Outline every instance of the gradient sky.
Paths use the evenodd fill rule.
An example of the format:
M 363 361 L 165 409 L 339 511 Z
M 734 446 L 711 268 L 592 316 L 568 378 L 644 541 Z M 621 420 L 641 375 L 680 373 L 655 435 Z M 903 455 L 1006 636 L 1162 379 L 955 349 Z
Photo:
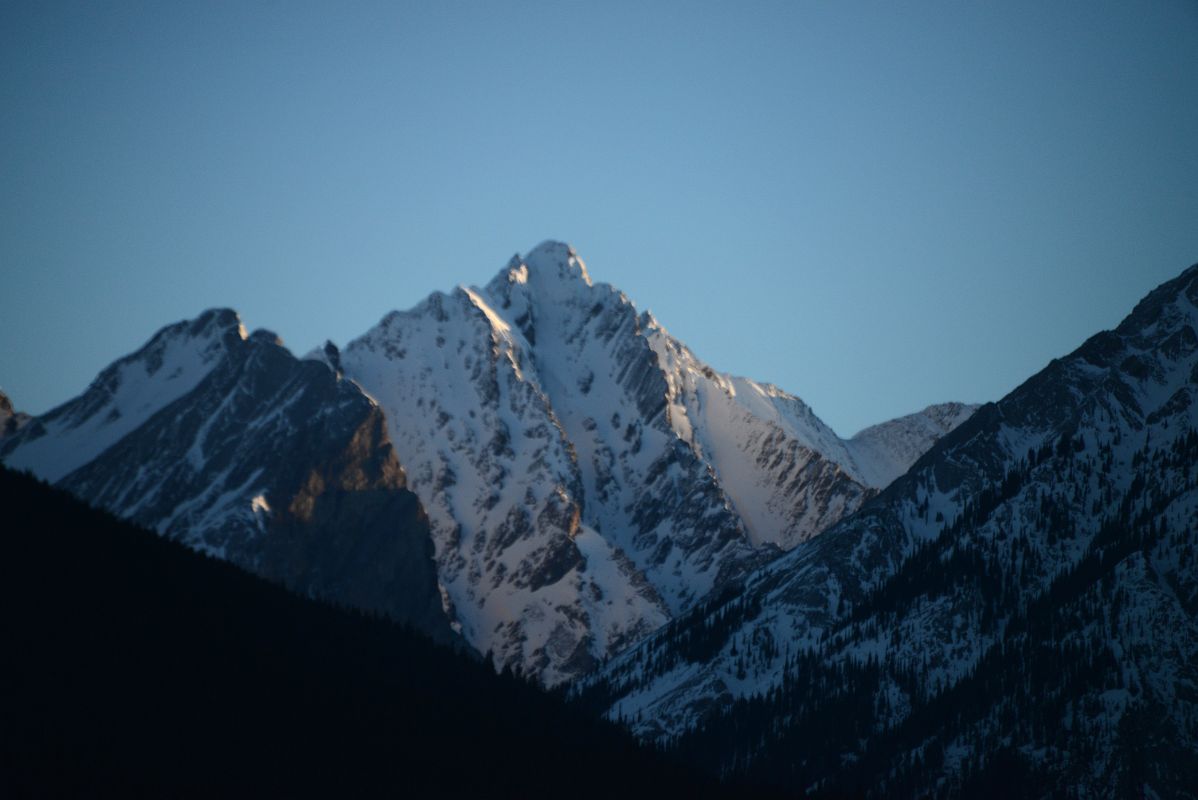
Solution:
M 218 305 L 237 308 L 249 328 L 270 327 L 300 354 L 328 338 L 344 345 L 393 308 L 408 308 L 435 289 L 486 282 L 511 256 L 549 237 L 573 242 L 596 279 L 616 284 L 716 368 L 773 382 L 802 397 L 842 435 L 936 401 L 996 399 L 1092 333 L 1115 325 L 1144 293 L 1198 260 L 1198 3 L 1188 0 L 1085 2 L 498 3 L 5 3 L 0 11 L 0 384 L 19 408 L 38 413 L 76 394 L 111 360 L 141 345 L 160 326 Z

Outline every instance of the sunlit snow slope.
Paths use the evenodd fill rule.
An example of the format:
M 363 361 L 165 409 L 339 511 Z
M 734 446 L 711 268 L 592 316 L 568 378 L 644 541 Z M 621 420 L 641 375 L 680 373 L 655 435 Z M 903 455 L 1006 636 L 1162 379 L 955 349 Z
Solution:
M 390 313 L 378 326 L 340 351 L 330 345 L 314 355 L 342 369 L 385 409 L 393 441 L 432 522 L 446 606 L 468 640 L 501 663 L 513 663 L 550 684 L 582 674 L 782 548 L 808 538 L 854 509 L 973 409 L 957 405 L 894 421 L 892 430 L 861 440 L 841 440 L 799 400 L 773 387 L 715 373 L 616 288 L 592 281 L 582 260 L 566 244 L 547 242 L 511 262 L 486 286 L 435 294 L 410 311 Z

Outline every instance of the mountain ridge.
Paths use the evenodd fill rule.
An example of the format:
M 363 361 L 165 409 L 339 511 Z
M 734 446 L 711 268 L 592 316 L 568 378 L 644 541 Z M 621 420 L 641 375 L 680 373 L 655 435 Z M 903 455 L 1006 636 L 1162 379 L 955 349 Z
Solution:
M 401 574 L 401 540 L 386 531 L 388 514 L 406 521 L 397 527 L 432 543 L 436 610 L 422 587 L 419 616 L 430 631 L 444 620 L 479 652 L 550 685 L 580 677 L 723 586 L 856 509 L 894 469 L 968 415 L 969 405 L 941 414 L 936 406 L 873 430 L 872 449 L 835 435 L 803 401 L 770 385 L 715 372 L 614 286 L 596 281 L 571 246 L 549 241 L 510 261 L 484 286 L 433 293 L 408 311 L 394 311 L 344 348 L 330 343 L 297 360 L 270 331 L 247 332 L 234 310 L 214 309 L 161 330 L 142 349 L 107 366 L 81 396 L 31 420 L 0 442 L 0 460 L 28 468 L 111 510 L 305 591 L 324 593 L 361 607 L 414 614 L 413 598 L 394 604 L 388 586 L 426 587 L 427 577 Z M 382 552 L 399 573 L 381 574 L 368 563 L 367 552 Z M 348 524 L 357 532 L 347 538 L 336 527 Z M 870 457 L 873 484 L 860 466 Z
M 1184 797 L 1177 759 L 1198 749 L 1198 714 L 1191 697 L 1198 654 L 1197 583 L 1186 559 L 1198 527 L 1198 414 L 1192 401 L 1198 370 L 1198 267 L 1191 267 L 1144 298 L 1114 330 L 1096 334 L 940 439 L 911 469 L 850 517 L 750 576 L 742 592 L 719 598 L 617 658 L 584 689 L 614 716 L 627 719 L 645 736 L 674 740 L 733 771 L 771 777 L 796 788 L 836 787 L 836 791 L 960 796 L 961 788 L 1000 777 L 984 756 L 1001 752 L 1012 772 L 1051 792 L 1065 774 L 1098 797 L 1140 781 Z M 1137 737 L 1173 743 L 1152 757 L 1134 742 Z M 933 743 L 937 761 L 925 768 L 927 741 Z
M 354 386 L 320 365 L 295 359 L 268 330 L 247 333 L 235 311 L 214 308 L 191 320 L 164 327 L 141 348 L 104 369 L 82 395 L 36 418 L 0 442 L 0 456 L 10 468 L 27 469 L 86 500 L 197 549 L 224 558 L 297 591 L 392 615 L 445 642 L 452 639 L 440 602 L 426 521 L 389 443 L 380 409 Z

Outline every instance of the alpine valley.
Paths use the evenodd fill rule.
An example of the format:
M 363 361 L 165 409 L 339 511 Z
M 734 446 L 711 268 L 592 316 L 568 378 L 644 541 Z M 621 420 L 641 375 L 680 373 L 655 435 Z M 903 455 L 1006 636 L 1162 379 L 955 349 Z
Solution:
M 1115 330 L 1099 333 L 994 404 L 939 404 L 841 439 L 800 399 L 773 385 L 717 372 L 619 290 L 594 280 L 568 244 L 546 242 L 511 261 L 486 285 L 433 294 L 410 310 L 392 312 L 356 339 L 296 357 L 269 331 L 248 332 L 235 312 L 221 308 L 161 329 L 143 348 L 107 366 L 81 395 L 39 417 L 21 414 L 0 394 L 0 459 L 115 515 L 311 598 L 389 618 L 568 697 L 575 704 L 626 726 L 673 761 L 742 785 L 824 796 L 1193 797 L 1198 781 L 1198 540 L 1198 265 L 1148 295 Z

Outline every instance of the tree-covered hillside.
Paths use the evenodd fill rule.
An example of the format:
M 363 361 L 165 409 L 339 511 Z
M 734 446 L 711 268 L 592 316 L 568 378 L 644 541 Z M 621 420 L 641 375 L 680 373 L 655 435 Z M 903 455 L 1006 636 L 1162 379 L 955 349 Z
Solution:
M 0 585 L 3 601 L 3 676 L 0 687 L 0 796 L 191 795 L 603 796 L 659 790 L 692 794 L 717 793 L 607 724 L 596 722 L 549 695 L 392 623 L 309 600 L 93 509 L 23 474 L 0 468 L 0 507 L 4 517 Z

